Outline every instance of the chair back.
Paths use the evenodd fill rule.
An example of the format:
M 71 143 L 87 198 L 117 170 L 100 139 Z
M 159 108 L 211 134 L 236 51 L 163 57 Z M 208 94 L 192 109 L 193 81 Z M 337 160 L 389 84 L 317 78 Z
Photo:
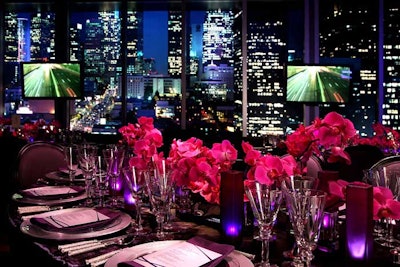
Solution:
M 377 164 L 379 165 L 384 162 L 377 163 L 384 159 L 384 155 L 382 151 L 378 147 L 370 145 L 357 145 L 355 146 L 350 146 L 345 148 L 345 150 L 349 155 L 351 160 L 351 164 L 349 165 L 343 163 L 339 167 L 339 178 L 350 182 L 357 181 L 362 181 L 364 177 L 364 171 L 374 167 L 373 166 Z
M 318 172 L 322 170 L 321 163 L 319 159 L 316 156 L 312 155 L 307 162 L 307 173 L 306 175 L 314 178 L 318 178 Z M 290 155 L 288 154 L 284 154 L 286 155 L 281 156 L 281 158 L 289 157 Z
M 26 144 L 19 152 L 17 160 L 17 170 L 16 179 L 17 185 L 19 189 L 23 189 L 31 187 L 40 178 L 44 178 L 47 173 L 58 170 L 62 167 L 66 166 L 65 158 L 64 157 L 63 146 L 58 144 L 44 141 L 36 141 L 31 143 Z

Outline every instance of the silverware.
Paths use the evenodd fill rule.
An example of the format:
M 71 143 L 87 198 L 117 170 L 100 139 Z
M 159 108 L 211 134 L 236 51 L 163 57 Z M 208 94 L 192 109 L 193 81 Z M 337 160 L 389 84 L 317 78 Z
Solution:
M 105 263 L 109 258 L 123 250 L 123 248 L 116 250 L 106 253 L 102 255 L 97 256 L 93 258 L 87 259 L 85 261 L 86 265 L 89 265 L 93 267 L 101 265 Z
M 124 246 L 128 246 L 130 244 L 134 241 L 134 237 L 127 235 L 122 235 L 124 236 L 115 237 L 107 239 L 101 240 L 92 240 L 92 242 L 83 242 L 72 245 L 70 245 L 66 247 L 58 248 L 62 251 L 60 252 L 66 253 L 70 256 L 76 255 L 88 252 L 102 248 L 112 245 Z

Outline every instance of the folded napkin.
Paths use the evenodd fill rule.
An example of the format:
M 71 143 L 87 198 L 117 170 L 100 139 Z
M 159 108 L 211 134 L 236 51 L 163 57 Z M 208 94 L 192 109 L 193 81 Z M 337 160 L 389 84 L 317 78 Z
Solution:
M 85 190 L 85 188 L 80 186 L 70 186 L 66 187 L 56 186 L 46 186 L 44 187 L 39 187 L 26 189 L 21 191 L 20 193 L 23 197 L 36 198 L 49 200 L 56 199 L 60 199 L 68 197 L 73 197 L 82 194 Z
M 57 175 L 62 178 L 69 179 L 69 170 L 66 168 L 59 168 L 58 172 L 57 170 Z M 78 169 L 75 174 L 75 179 L 83 179 L 83 174 L 81 169 Z
M 30 218 L 30 222 L 34 225 L 38 226 L 45 230 L 49 231 L 66 232 L 78 232 L 93 231 L 101 229 L 110 224 L 120 216 L 120 213 L 106 208 L 96 208 L 92 209 L 71 211 L 64 210 L 67 212 L 45 217 L 34 217 Z
M 234 250 L 234 245 L 222 244 L 207 240 L 199 236 L 197 236 L 185 241 L 200 247 L 219 253 L 221 256 L 203 265 L 200 266 L 205 267 L 211 267 L 220 266 L 219 264 L 225 263 L 221 266 L 226 266 L 226 262 L 222 260 L 224 260 L 224 258 Z M 142 267 L 144 266 L 140 264 L 132 260 L 133 261 L 126 261 L 118 263 L 118 267 Z

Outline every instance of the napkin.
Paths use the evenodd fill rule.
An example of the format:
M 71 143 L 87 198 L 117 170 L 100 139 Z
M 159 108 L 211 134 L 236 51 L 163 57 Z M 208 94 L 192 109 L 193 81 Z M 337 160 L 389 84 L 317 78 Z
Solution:
M 74 215 L 74 211 L 66 212 L 64 215 L 63 213 L 52 216 L 44 217 L 34 217 L 30 218 L 30 222 L 34 225 L 38 226 L 45 230 L 49 231 L 66 232 L 77 232 L 94 231 L 98 229 L 101 229 L 106 226 L 110 224 L 120 216 L 120 214 L 118 211 L 114 211 L 106 208 L 95 208 L 97 219 L 96 221 L 92 221 L 88 223 L 82 222 L 84 223 L 76 223 L 70 226 L 63 223 L 61 223 L 56 226 L 52 222 L 48 222 L 52 220 L 56 222 L 60 220 L 60 216 Z M 81 210 L 78 209 L 77 212 Z M 53 218 L 59 216 L 55 219 Z
M 58 172 L 57 173 L 57 174 L 59 177 L 69 179 L 69 170 L 66 168 L 59 168 Z M 75 179 L 81 179 L 83 178 L 83 174 L 81 169 L 77 169 L 76 173 L 75 174 Z
M 64 188 L 68 190 L 62 191 L 66 193 L 57 193 L 58 189 L 63 188 L 61 187 L 55 187 L 48 186 L 44 187 L 41 187 L 26 189 L 20 192 L 20 193 L 23 197 L 36 198 L 49 200 L 56 199 L 60 199 L 68 197 L 73 197 L 81 194 L 85 191 L 85 187 L 76 186 L 72 186 L 66 187 Z M 42 195 L 40 194 L 40 190 L 45 190 L 47 191 L 47 195 Z
M 202 265 L 202 267 L 212 267 L 219 266 L 220 262 L 222 265 L 222 262 L 227 255 L 231 253 L 234 249 L 234 246 L 232 245 L 216 243 L 217 242 L 210 241 L 199 236 L 197 236 L 185 241 L 200 247 L 206 248 L 207 249 L 218 253 L 222 255 L 206 264 Z M 124 261 L 126 262 L 122 262 L 118 263 L 118 267 L 142 267 L 142 265 L 134 261 Z M 221 266 L 225 266 L 227 264 L 225 264 Z

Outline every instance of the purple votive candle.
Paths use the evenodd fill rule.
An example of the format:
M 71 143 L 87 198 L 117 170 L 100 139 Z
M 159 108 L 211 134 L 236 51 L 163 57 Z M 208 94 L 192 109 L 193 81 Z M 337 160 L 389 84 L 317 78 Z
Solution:
M 370 185 L 359 185 L 349 184 L 346 188 L 346 251 L 350 261 L 355 262 L 362 262 L 367 263 L 372 258 L 373 248 L 373 187 Z

